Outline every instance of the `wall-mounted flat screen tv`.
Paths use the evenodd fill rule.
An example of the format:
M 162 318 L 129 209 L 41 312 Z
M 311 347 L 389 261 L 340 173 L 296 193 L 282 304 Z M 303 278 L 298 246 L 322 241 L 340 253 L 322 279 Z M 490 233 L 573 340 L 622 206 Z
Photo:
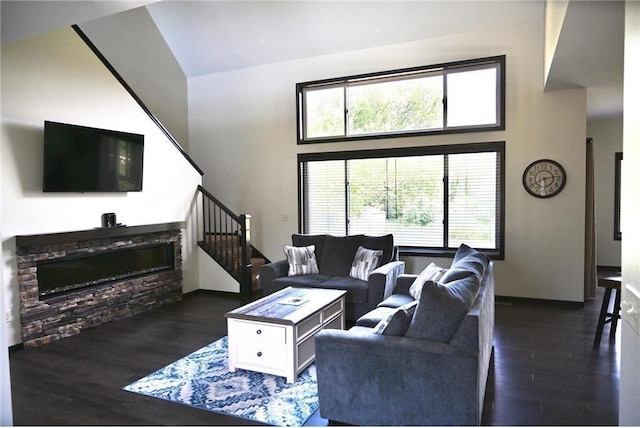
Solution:
M 44 157 L 43 188 L 44 192 L 136 192 L 142 190 L 144 141 L 144 135 L 88 127 L 49 121 L 44 122 Z

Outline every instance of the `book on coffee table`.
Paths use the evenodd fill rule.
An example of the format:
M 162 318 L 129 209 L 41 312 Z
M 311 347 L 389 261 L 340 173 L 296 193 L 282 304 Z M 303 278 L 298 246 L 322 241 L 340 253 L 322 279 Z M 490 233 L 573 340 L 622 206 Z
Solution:
M 309 300 L 308 298 L 294 297 L 290 297 L 277 302 L 280 304 L 297 306 L 301 305 Z

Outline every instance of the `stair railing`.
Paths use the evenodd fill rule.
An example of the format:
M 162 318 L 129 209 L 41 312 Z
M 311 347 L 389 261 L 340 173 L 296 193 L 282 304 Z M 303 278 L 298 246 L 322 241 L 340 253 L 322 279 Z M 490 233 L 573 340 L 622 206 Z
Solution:
M 252 293 L 250 226 L 251 216 L 247 214 L 236 215 L 208 191 L 199 185 L 198 190 L 202 196 L 202 240 L 198 244 L 210 255 L 230 274 L 240 283 L 240 294 L 249 297 Z

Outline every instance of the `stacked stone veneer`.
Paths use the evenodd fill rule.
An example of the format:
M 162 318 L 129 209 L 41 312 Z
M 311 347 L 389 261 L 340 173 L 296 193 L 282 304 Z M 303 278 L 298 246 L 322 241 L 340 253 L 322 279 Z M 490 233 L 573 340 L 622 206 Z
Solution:
M 20 303 L 21 333 L 24 348 L 36 346 L 80 333 L 83 329 L 111 321 L 125 318 L 182 299 L 182 275 L 181 236 L 180 229 L 123 236 L 101 237 L 97 239 L 80 239 L 33 245 L 17 248 L 18 276 Z M 152 245 L 156 243 L 173 243 L 175 254 L 175 270 L 166 270 L 77 289 L 63 294 L 50 297 L 39 297 L 37 262 L 69 256 L 82 255 L 106 251 Z

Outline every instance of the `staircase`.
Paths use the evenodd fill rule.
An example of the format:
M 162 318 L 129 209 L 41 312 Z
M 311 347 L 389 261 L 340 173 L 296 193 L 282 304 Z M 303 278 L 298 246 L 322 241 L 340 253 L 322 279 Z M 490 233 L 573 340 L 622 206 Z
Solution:
M 270 261 L 250 243 L 250 224 L 251 216 L 247 214 L 236 215 L 209 192 L 200 185 L 197 189 L 202 196 L 202 223 L 203 237 L 197 244 L 234 278 L 240 283 L 240 294 L 247 297 L 256 294 L 261 294 L 261 290 L 258 277 L 262 265 Z
M 250 297 L 261 290 L 257 278 L 261 266 L 269 261 L 257 250 L 250 244 L 250 215 L 236 215 L 221 203 L 200 185 L 197 190 L 202 197 L 203 214 L 202 223 L 203 237 L 197 244 L 224 268 L 240 285 L 240 294 L 244 297 Z M 176 140 L 138 96 L 96 46 L 78 26 L 74 24 L 73 29 L 136 102 L 188 162 L 203 176 L 203 172 L 188 155 Z
M 240 263 L 242 255 L 242 247 L 239 232 L 234 231 L 228 234 L 210 233 L 204 237 L 205 239 L 199 242 L 199 246 L 232 276 L 238 279 L 242 277 L 241 270 L 243 265 Z M 266 262 L 265 258 L 252 246 L 250 246 L 250 255 L 249 259 L 251 271 L 252 294 L 260 289 L 258 278 L 261 266 Z
M 250 215 L 236 215 L 221 203 L 200 185 L 197 190 L 202 196 L 203 216 L 202 220 L 203 230 L 202 240 L 198 242 L 199 246 L 225 269 L 240 285 L 240 294 L 244 297 L 250 297 L 260 289 L 257 277 L 261 265 L 269 261 L 250 244 Z M 73 29 L 136 102 L 188 162 L 203 176 L 203 172 L 187 154 L 177 141 L 143 102 L 96 46 L 78 26 L 74 24 Z

